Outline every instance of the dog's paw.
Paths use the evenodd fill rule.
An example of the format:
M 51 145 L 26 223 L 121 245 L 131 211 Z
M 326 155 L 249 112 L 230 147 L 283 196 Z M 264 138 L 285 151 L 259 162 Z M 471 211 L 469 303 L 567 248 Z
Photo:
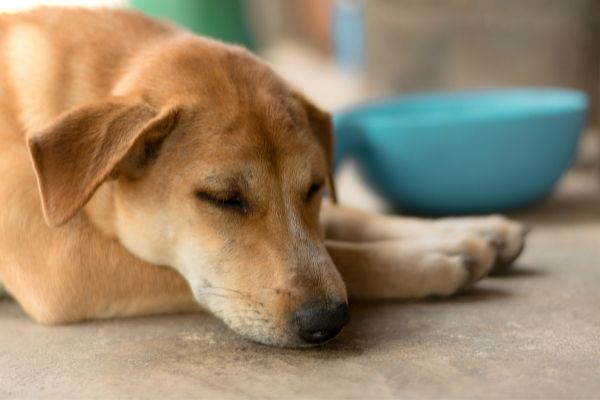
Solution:
M 424 259 L 425 269 L 428 273 L 428 280 L 430 293 L 422 293 L 426 295 L 434 295 L 447 296 L 469 287 L 490 273 L 494 265 L 496 257 L 496 252 L 493 246 L 486 240 L 478 235 L 457 233 L 451 236 L 446 236 L 438 238 L 429 238 L 428 246 L 432 251 Z
M 499 215 L 494 215 L 486 217 L 460 218 L 440 220 L 440 226 L 442 231 L 451 232 L 468 232 L 479 236 L 486 240 L 495 249 L 496 255 L 495 265 L 494 269 L 502 269 L 512 264 L 520 255 L 524 249 L 526 236 L 528 232 L 528 228 L 523 224 Z
M 493 244 L 497 251 L 497 256 L 496 267 L 504 267 L 513 263 L 521 254 L 525 247 L 525 240 L 529 230 L 524 224 L 514 221 L 502 216 L 491 216 L 483 219 L 480 223 L 479 229 L 481 234 L 489 240 Z

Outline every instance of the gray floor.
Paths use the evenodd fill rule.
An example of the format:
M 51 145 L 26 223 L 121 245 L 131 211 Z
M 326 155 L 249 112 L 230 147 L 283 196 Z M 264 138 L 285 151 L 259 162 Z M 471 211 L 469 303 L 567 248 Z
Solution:
M 202 314 L 133 319 L 51 328 L 35 325 L 10 301 L 0 301 L 0 398 L 226 398 L 237 399 L 251 397 L 280 399 L 299 398 L 539 398 L 600 398 L 600 190 L 591 178 L 574 174 L 564 183 L 560 192 L 549 201 L 518 216 L 532 223 L 534 229 L 527 250 L 514 272 L 506 276 L 486 279 L 473 291 L 452 299 L 413 303 L 352 303 L 353 321 L 340 338 L 326 347 L 308 350 L 280 350 L 245 342 L 229 331 L 218 320 Z

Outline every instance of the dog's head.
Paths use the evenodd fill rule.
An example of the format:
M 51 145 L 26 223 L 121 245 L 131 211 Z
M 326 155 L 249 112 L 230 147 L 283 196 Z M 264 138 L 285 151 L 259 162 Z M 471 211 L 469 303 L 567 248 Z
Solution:
M 198 302 L 212 311 L 240 334 L 263 343 L 294 346 L 322 342 L 336 335 L 347 321 L 346 288 L 324 246 L 318 222 L 322 191 L 331 186 L 332 138 L 330 117 L 289 87 L 265 65 L 243 50 L 200 39 L 181 39 L 143 56 L 115 87 L 114 96 L 67 112 L 28 141 L 38 180 L 45 217 L 50 226 L 64 224 L 84 207 L 89 217 L 104 233 L 115 235 L 129 251 L 152 264 L 172 266 L 186 278 Z

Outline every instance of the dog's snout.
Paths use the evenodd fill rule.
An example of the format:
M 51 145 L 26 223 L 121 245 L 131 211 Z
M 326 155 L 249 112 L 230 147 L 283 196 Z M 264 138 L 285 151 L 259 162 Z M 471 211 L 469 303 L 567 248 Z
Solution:
M 349 322 L 349 312 L 347 303 L 342 303 L 337 305 L 332 306 L 314 305 L 314 304 L 302 307 L 294 313 L 294 320 L 296 324 L 297 333 L 300 338 L 307 343 L 314 344 L 322 343 L 333 338 L 339 334 L 344 326 Z

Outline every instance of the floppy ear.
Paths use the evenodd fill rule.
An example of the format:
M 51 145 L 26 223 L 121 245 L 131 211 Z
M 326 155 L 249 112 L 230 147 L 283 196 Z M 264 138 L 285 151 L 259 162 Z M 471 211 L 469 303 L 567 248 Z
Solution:
M 63 114 L 41 132 L 29 138 L 27 143 L 36 174 L 45 218 L 49 226 L 57 226 L 65 223 L 81 209 L 103 181 L 120 173 L 131 173 L 157 155 L 158 148 L 168 133 L 173 129 L 178 117 L 177 111 L 171 110 L 160 112 L 143 103 L 122 98 L 113 97 L 101 102 L 89 104 Z
M 296 96 L 302 103 L 306 112 L 312 130 L 323 150 L 325 154 L 328 167 L 327 183 L 330 190 L 330 195 L 334 203 L 337 203 L 337 195 L 333 175 L 334 140 L 333 133 L 333 125 L 330 113 L 322 110 L 315 105 L 303 95 L 297 92 L 296 91 Z

